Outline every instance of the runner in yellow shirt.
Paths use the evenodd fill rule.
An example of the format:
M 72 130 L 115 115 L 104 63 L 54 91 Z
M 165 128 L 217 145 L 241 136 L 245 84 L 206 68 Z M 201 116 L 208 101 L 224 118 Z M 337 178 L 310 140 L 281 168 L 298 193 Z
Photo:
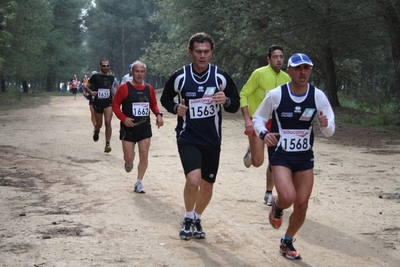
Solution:
M 268 65 L 254 70 L 250 77 L 242 89 L 240 95 L 240 104 L 245 123 L 245 133 L 248 137 L 249 141 L 249 145 L 246 153 L 244 157 L 244 165 L 249 168 L 252 164 L 255 167 L 260 167 L 264 161 L 264 142 L 256 136 L 253 127 L 252 117 L 258 107 L 266 96 L 266 92 L 290 81 L 290 78 L 288 74 L 281 70 L 284 63 L 283 47 L 277 45 L 273 45 L 268 48 L 268 53 L 267 57 Z M 266 173 L 266 191 L 263 203 L 270 206 L 272 199 L 272 192 L 274 185 L 270 164 L 268 165 Z M 267 129 L 269 129 L 271 121 L 267 122 Z

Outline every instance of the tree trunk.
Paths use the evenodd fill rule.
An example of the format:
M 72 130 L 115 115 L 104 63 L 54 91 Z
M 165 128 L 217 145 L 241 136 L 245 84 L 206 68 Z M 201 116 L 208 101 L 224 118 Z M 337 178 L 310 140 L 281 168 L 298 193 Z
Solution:
M 400 19 L 399 15 L 396 11 L 396 8 L 392 5 L 391 1 L 385 0 L 378 0 L 377 2 L 380 7 L 381 11 L 383 12 L 383 16 L 391 39 L 392 52 L 392 56 L 394 61 L 395 69 L 395 79 L 397 91 L 397 95 L 400 95 Z
M 28 85 L 27 81 L 26 80 L 22 80 L 23 93 L 28 93 L 29 88 Z
M 327 96 L 329 100 L 331 105 L 334 107 L 339 107 L 340 105 L 339 100 L 337 94 L 337 87 L 336 76 L 335 67 L 333 59 L 332 49 L 331 46 L 326 46 L 324 50 L 324 58 L 326 70 L 326 84 Z
M 46 78 L 46 91 L 48 92 L 52 92 L 53 90 L 54 83 L 54 79 L 52 77 L 48 76 Z
M 6 81 L 2 76 L 1 78 L 1 93 L 5 93 L 6 91 Z

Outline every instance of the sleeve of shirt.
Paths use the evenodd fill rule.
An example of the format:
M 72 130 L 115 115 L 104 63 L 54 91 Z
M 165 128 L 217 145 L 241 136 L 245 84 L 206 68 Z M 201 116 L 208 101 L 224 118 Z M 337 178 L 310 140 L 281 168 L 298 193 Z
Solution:
M 328 121 L 328 126 L 326 127 L 320 127 L 321 131 L 324 135 L 325 137 L 329 137 L 333 135 L 335 131 L 335 118 L 334 113 L 329 101 L 326 96 L 321 90 L 317 89 L 316 88 L 315 95 L 315 101 L 317 108 L 317 112 L 316 116 L 320 115 L 321 110 L 325 116 L 326 114 Z
M 150 96 L 150 107 L 153 113 L 157 116 L 158 113 L 160 113 L 160 110 L 157 103 L 156 93 L 154 88 L 153 86 L 149 84 Z
M 268 91 L 266 96 L 257 109 L 253 116 L 253 126 L 257 136 L 263 131 L 267 131 L 266 126 L 266 124 L 271 116 L 274 110 L 275 105 L 273 104 L 281 102 L 280 101 L 281 93 L 280 87 L 277 87 L 279 88 L 269 91 Z
M 126 83 L 128 79 L 128 78 L 129 77 L 127 73 L 126 75 L 124 75 L 121 81 L 121 84 Z
M 175 106 L 179 104 L 174 101 L 174 99 L 177 94 L 175 90 L 175 81 L 179 73 L 175 72 L 168 80 L 166 83 L 161 96 L 160 101 L 162 105 L 167 111 L 171 113 L 176 114 L 176 111 Z
M 218 67 L 218 71 L 219 71 L 221 75 L 223 75 L 226 80 L 226 85 L 223 89 L 225 96 L 229 98 L 231 103 L 229 105 L 225 106 L 226 105 L 223 106 L 225 111 L 231 113 L 235 113 L 239 110 L 240 106 L 240 97 L 235 83 L 231 77 L 223 70 L 219 68 Z
M 128 95 L 128 89 L 127 84 L 122 84 L 119 89 L 115 95 L 113 100 L 112 103 L 112 109 L 116 116 L 123 122 L 126 120 L 127 116 L 122 112 L 121 107 L 122 102 Z
M 246 83 L 243 87 L 240 93 L 240 105 L 241 109 L 243 107 L 248 106 L 248 99 L 253 92 L 254 92 L 257 87 L 257 82 L 259 79 L 256 72 L 253 72 L 249 78 Z

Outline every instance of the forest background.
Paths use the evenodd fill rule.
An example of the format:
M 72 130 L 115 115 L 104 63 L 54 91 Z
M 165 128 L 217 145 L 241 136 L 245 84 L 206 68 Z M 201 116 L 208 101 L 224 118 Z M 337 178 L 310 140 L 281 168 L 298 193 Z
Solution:
M 0 0 L 0 60 L 1 96 L 10 92 L 19 93 L 19 99 L 26 93 L 60 92 L 61 84 L 68 83 L 75 73 L 80 81 L 86 73 L 89 77 L 90 71 L 97 70 L 101 59 L 107 58 L 118 79 L 128 72 L 128 65 L 138 59 L 144 61 L 149 69 L 146 81 L 161 89 L 166 79 L 177 69 L 190 61 L 186 45 L 190 36 L 198 31 L 204 31 L 212 35 L 216 43 L 212 62 L 226 70 L 235 80 L 240 90 L 254 69 L 266 65 L 266 52 L 268 45 L 277 44 L 284 46 L 286 60 L 292 53 L 301 52 L 308 54 L 315 64 L 311 82 L 326 93 L 333 107 L 347 106 L 376 114 L 368 119 L 369 124 L 400 126 L 400 71 L 400 1 L 386 0 L 300 0 L 264 1 L 242 0 L 82 0 Z M 349 116 L 348 122 L 360 119 L 356 116 Z

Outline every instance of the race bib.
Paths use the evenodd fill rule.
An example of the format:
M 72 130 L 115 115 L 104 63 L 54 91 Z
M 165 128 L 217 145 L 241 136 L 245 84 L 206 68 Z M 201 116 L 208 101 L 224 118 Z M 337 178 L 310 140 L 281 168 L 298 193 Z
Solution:
M 311 130 L 307 129 L 283 129 L 281 134 L 281 138 L 280 140 L 282 149 L 285 151 L 290 152 L 296 152 L 311 150 L 310 141 Z
M 98 95 L 97 93 L 98 99 L 106 99 L 110 98 L 110 89 L 106 88 L 99 88 L 98 91 Z
M 132 104 L 132 112 L 135 117 L 142 117 L 149 116 L 150 112 L 150 106 L 149 102 L 135 102 L 133 103 Z
M 191 119 L 200 119 L 215 116 L 217 109 L 216 102 L 209 98 L 202 98 L 200 99 L 193 99 L 189 100 L 189 114 Z

